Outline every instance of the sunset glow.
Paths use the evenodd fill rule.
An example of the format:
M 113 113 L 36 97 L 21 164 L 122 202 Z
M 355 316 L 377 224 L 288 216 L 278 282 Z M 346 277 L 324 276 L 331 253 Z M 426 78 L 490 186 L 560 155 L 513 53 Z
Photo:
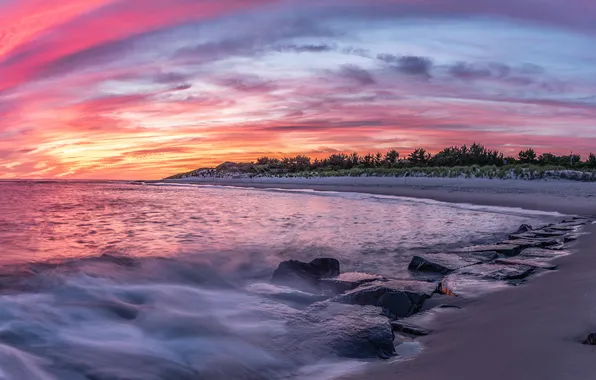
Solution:
M 476 141 L 511 155 L 526 147 L 559 154 L 596 152 L 596 2 L 589 0 L 485 0 L 0 0 L 0 178 L 106 178 L 155 179 L 228 160 L 243 161 L 265 155 L 276 156 L 304 153 L 316 158 L 334 152 L 375 152 L 395 148 L 404 154 L 420 146 L 433 151 L 443 147 Z

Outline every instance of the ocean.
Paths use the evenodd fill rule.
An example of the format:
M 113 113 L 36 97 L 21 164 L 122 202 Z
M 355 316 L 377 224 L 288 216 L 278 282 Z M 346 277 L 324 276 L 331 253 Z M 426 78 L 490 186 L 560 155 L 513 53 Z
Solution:
M 367 361 L 343 358 L 328 349 L 320 331 L 303 323 L 309 318 L 300 307 L 275 300 L 265 294 L 272 273 L 281 261 L 292 259 L 308 261 L 317 257 L 334 257 L 340 261 L 342 272 L 355 271 L 372 273 L 394 278 L 410 278 L 406 265 L 416 252 L 438 252 L 472 244 L 502 240 L 521 224 L 541 225 L 560 220 L 560 215 L 516 209 L 447 204 L 433 201 L 364 194 L 208 186 L 143 184 L 117 182 L 15 181 L 0 183 L 0 379 L 113 380 L 257 379 L 330 379 L 355 369 Z M 350 328 L 338 325 L 327 328 Z

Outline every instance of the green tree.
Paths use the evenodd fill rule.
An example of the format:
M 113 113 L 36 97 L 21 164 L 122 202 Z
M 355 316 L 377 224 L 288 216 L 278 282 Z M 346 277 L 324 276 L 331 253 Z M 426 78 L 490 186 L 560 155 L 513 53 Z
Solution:
M 590 153 L 588 158 L 587 161 L 587 165 L 589 168 L 593 168 L 596 169 L 596 155 L 592 153 Z
M 518 155 L 518 158 L 521 163 L 532 163 L 536 161 L 537 156 L 534 150 L 530 148 L 530 149 L 520 151 Z
M 427 165 L 431 158 L 431 155 L 425 149 L 421 148 L 417 148 L 409 155 L 408 159 L 411 164 L 415 166 L 423 166 Z
M 397 161 L 399 157 L 399 153 L 395 150 L 389 150 L 385 155 L 385 159 L 384 159 L 388 167 L 389 166 L 390 167 L 394 165 Z

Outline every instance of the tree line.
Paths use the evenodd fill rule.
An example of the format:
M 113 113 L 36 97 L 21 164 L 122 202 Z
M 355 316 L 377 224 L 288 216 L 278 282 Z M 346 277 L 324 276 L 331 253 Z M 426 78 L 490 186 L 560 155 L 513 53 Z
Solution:
M 568 168 L 585 168 L 596 169 L 596 156 L 591 152 L 584 162 L 580 155 L 574 154 L 560 156 L 550 153 L 537 154 L 533 149 L 522 150 L 516 157 L 505 157 L 503 153 L 496 150 L 491 150 L 480 144 L 476 143 L 469 146 L 465 145 L 448 147 L 433 155 L 423 148 L 416 149 L 403 158 L 397 150 L 390 150 L 384 153 L 379 152 L 362 155 L 355 153 L 348 154 L 342 153 L 336 153 L 322 159 L 312 159 L 304 154 L 285 158 L 259 157 L 254 164 L 268 170 L 288 172 L 296 172 L 324 170 L 337 170 L 357 168 L 394 168 L 417 167 L 432 167 L 481 166 L 503 166 L 508 165 L 531 164 L 543 166 L 556 166 Z

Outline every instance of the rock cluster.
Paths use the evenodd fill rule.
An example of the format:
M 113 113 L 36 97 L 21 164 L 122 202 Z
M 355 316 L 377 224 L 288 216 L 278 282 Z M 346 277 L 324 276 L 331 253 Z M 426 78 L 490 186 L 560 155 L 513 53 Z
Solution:
M 322 324 L 330 326 L 341 319 L 354 326 L 352 334 L 337 334 L 329 337 L 331 349 L 342 356 L 359 357 L 386 357 L 395 354 L 392 343 L 395 332 L 412 336 L 421 336 L 431 333 L 430 329 L 412 322 L 412 316 L 427 313 L 429 307 L 422 308 L 426 301 L 433 297 L 459 296 L 464 297 L 476 296 L 499 288 L 518 284 L 534 273 L 558 268 L 549 260 L 569 253 L 563 250 L 565 243 L 575 239 L 578 228 L 590 222 L 579 218 L 536 229 L 524 224 L 505 241 L 496 244 L 471 246 L 448 252 L 414 255 L 408 267 L 409 271 L 430 273 L 441 278 L 429 281 L 406 279 L 393 279 L 366 273 L 340 273 L 340 262 L 332 258 L 316 259 L 308 263 L 292 260 L 280 263 L 270 282 L 279 288 L 265 292 L 269 297 L 307 305 L 305 311 L 319 316 L 321 310 L 330 311 L 337 309 L 341 305 L 360 308 L 341 313 Z M 353 315 L 354 310 L 367 313 L 358 318 Z

